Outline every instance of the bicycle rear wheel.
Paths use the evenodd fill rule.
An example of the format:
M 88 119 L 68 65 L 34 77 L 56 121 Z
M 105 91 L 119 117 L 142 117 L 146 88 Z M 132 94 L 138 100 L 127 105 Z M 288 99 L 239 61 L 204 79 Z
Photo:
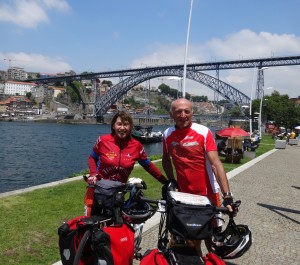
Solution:
M 73 263 L 73 265 L 79 265 L 80 259 L 81 259 L 83 254 L 83 250 L 84 250 L 89 239 L 91 235 L 91 231 L 90 230 L 86 230 L 84 234 L 78 246 L 78 247 Z

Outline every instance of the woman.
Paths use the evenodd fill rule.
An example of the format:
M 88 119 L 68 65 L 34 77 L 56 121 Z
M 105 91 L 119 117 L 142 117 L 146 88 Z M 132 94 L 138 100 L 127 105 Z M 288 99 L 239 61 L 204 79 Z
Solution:
M 133 128 L 133 122 L 131 117 L 128 113 L 121 111 L 114 116 L 111 123 L 111 134 L 107 134 L 99 137 L 96 142 L 88 159 L 90 174 L 87 180 L 89 185 L 93 185 L 100 179 L 106 179 L 118 181 L 126 183 L 136 161 L 150 174 L 163 184 L 167 182 L 166 178 L 162 174 L 160 170 L 149 160 L 141 143 L 131 137 L 131 133 Z M 90 216 L 93 202 L 94 188 L 88 188 L 85 198 L 85 215 Z

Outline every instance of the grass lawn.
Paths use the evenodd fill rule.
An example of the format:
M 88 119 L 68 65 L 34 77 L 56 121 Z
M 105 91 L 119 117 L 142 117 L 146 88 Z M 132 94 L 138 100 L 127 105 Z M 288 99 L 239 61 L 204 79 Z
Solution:
M 58 245 L 58 240 L 57 229 L 63 222 L 70 219 L 83 214 L 83 200 L 85 192 L 85 181 L 76 181 L 49 188 L 42 189 L 18 195 L 11 196 L 0 199 L 0 209 L 1 213 L 0 220 L 0 250 L 1 264 L 37 265 L 46 264 L 52 264 L 60 259 Z M 146 196 L 157 198 L 161 198 L 161 184 L 154 179 L 141 167 L 135 167 L 131 177 L 141 177 L 147 184 L 148 188 L 145 192 Z M 274 148 L 274 140 L 268 135 L 264 135 L 260 146 L 256 152 L 256 157 Z M 224 163 L 225 170 L 228 172 L 250 160 L 245 158 L 241 160 L 241 164 L 236 164 Z M 162 170 L 161 162 L 157 162 L 157 166 Z

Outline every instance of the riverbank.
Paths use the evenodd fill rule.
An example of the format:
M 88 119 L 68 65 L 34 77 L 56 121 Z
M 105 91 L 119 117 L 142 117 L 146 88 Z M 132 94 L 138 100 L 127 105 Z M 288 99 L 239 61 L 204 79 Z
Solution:
M 113 115 L 104 115 L 102 122 L 97 121 L 96 117 L 83 117 L 77 114 L 75 115 L 57 115 L 44 114 L 40 115 L 32 116 L 23 117 L 25 116 L 19 117 L 11 117 L 1 118 L 0 116 L 0 121 L 7 122 L 39 122 L 48 123 L 71 124 L 110 124 L 113 117 Z M 174 121 L 167 115 L 132 115 L 133 122 L 135 125 L 152 126 L 174 126 Z M 228 120 L 207 120 L 205 119 L 201 120 L 198 116 L 198 120 L 194 120 L 196 122 L 209 127 L 217 127 L 222 128 L 228 126 Z

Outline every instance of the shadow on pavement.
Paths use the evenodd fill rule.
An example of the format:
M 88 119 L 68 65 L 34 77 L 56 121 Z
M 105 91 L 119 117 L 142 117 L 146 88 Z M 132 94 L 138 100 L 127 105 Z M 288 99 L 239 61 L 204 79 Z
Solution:
M 270 205 L 261 203 L 257 203 L 258 206 L 264 207 L 270 210 L 283 217 L 284 217 L 297 224 L 300 224 L 300 222 L 282 213 L 283 212 L 291 213 L 296 214 L 300 214 L 300 212 L 299 210 L 295 210 L 281 207 L 275 206 Z

